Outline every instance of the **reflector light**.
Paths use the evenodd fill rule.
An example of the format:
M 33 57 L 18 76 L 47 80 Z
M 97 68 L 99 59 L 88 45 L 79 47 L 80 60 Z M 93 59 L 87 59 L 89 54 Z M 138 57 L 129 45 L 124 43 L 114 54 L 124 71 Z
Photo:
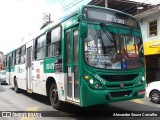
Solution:
M 96 83 L 95 88 L 99 88 L 99 85 L 97 84 Z
M 145 90 L 140 90 L 142 91 L 138 91 L 138 95 L 140 95 L 145 94 Z

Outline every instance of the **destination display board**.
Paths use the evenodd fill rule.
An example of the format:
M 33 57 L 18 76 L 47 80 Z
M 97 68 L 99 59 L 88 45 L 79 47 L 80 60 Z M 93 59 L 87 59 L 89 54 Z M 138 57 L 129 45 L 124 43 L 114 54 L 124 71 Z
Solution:
M 129 15 L 116 11 L 112 11 L 109 9 L 101 9 L 97 8 L 85 7 L 83 10 L 83 14 L 87 15 L 86 16 L 86 20 L 88 21 L 99 22 L 97 21 L 104 23 L 120 24 L 122 25 L 129 26 L 136 29 L 140 29 L 140 27 L 138 21 L 133 17 Z

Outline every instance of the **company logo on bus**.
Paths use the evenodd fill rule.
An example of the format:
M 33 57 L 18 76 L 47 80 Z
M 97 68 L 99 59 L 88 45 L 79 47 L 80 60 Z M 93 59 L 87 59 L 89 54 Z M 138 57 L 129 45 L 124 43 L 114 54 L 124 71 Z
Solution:
M 123 88 L 124 86 L 124 84 L 120 84 L 120 88 Z

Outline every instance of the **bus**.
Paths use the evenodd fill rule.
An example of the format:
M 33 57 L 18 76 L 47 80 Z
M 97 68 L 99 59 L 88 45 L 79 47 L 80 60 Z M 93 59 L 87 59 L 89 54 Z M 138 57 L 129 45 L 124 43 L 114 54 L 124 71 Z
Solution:
M 75 11 L 60 19 L 54 21 L 28 38 L 26 43 L 23 44 L 7 54 L 6 59 L 6 81 L 13 86 L 16 92 L 18 92 L 22 89 L 30 93 L 35 93 L 50 97 L 51 106 L 56 109 L 63 108 L 64 103 L 68 102 L 69 103 L 84 107 L 101 104 L 107 104 L 109 103 L 135 99 L 144 98 L 145 94 L 146 81 L 145 78 L 145 72 L 142 37 L 140 27 L 137 19 L 130 15 L 119 11 L 107 8 L 89 5 L 82 5 Z

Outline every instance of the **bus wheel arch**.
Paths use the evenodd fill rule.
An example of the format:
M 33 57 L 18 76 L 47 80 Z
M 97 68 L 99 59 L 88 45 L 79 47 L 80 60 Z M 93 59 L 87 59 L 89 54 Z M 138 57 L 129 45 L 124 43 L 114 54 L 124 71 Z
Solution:
M 49 77 L 46 82 L 46 93 L 49 98 L 50 93 L 50 89 L 52 82 L 56 83 L 55 79 L 53 77 Z
M 62 108 L 64 103 L 63 102 L 59 100 L 58 91 L 57 85 L 55 79 L 53 77 L 49 77 L 47 80 L 46 85 L 47 96 L 49 97 L 51 105 L 52 105 L 52 107 L 58 110 Z

